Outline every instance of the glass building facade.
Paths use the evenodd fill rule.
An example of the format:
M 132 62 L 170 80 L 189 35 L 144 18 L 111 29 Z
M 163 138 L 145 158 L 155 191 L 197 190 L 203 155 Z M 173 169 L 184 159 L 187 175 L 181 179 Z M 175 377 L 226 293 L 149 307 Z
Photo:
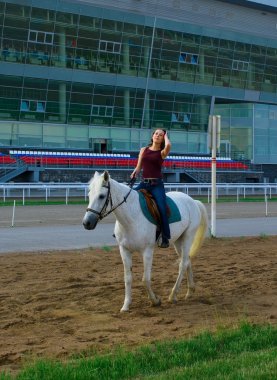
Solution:
M 14 0 L 0 3 L 1 50 L 0 59 L 0 144 L 5 147 L 22 147 L 74 149 L 90 149 L 96 152 L 121 152 L 138 151 L 141 146 L 148 142 L 153 128 L 164 128 L 169 130 L 175 154 L 208 154 L 207 139 L 208 116 L 212 111 L 222 115 L 222 136 L 221 153 L 236 158 L 243 157 L 258 162 L 277 163 L 277 120 L 276 113 L 277 95 L 277 40 L 233 32 L 226 29 L 219 30 L 160 17 L 139 14 L 122 9 L 107 9 L 92 1 L 88 4 L 81 1 L 42 1 Z
M 235 158 L 239 160 L 249 160 L 254 163 L 265 164 L 273 164 L 277 163 L 277 151 L 276 147 L 277 135 L 277 129 L 276 125 L 277 119 L 277 106 L 262 104 L 229 104 L 215 105 L 216 113 L 221 114 L 221 151 L 225 156 L 230 156 L 231 152 L 235 152 Z

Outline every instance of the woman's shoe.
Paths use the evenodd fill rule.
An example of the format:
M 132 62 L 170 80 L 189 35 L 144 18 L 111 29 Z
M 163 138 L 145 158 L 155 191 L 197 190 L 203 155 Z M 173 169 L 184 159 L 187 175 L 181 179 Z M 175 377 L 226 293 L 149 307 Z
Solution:
M 159 248 L 168 248 L 169 246 L 169 242 L 167 238 L 163 237 L 161 243 L 158 244 Z

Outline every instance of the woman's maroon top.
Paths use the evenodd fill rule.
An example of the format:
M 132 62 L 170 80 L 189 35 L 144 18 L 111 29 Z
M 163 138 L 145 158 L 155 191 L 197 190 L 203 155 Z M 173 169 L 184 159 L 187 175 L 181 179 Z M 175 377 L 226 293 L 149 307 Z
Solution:
M 162 165 L 164 160 L 163 159 L 161 155 L 161 150 L 154 151 L 146 147 L 146 148 L 143 153 L 142 158 L 143 179 L 144 178 L 162 178 Z

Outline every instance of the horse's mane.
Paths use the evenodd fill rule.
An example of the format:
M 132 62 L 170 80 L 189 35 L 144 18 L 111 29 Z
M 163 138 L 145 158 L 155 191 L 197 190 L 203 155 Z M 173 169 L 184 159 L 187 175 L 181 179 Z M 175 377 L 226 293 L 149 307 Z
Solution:
M 100 189 L 102 186 L 104 179 L 103 175 L 101 175 L 96 171 L 93 177 L 90 179 L 89 184 L 89 192 L 94 191 L 100 191 Z

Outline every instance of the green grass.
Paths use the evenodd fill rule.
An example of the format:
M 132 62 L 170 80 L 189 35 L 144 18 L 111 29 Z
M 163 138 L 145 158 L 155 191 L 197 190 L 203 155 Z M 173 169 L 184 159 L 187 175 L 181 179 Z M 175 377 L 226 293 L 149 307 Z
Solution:
M 243 196 L 240 196 L 238 201 L 239 203 L 246 202 L 265 202 L 265 200 L 264 196 L 255 196 L 247 197 L 243 198 Z M 222 203 L 237 202 L 237 197 L 235 196 L 219 196 L 216 200 L 217 203 Z M 199 200 L 204 203 L 207 203 L 208 201 L 206 196 L 202 196 L 194 195 L 196 196 L 191 196 L 195 199 Z M 276 196 L 272 196 L 272 197 L 267 199 L 268 202 L 277 202 L 277 198 Z M 211 198 L 210 201 L 211 203 Z
M 241 195 L 239 198 L 239 202 L 265 202 L 265 200 L 264 196 L 258 197 L 252 196 L 254 197 L 247 197 L 243 198 Z M 236 197 L 221 197 L 217 199 L 217 202 L 237 202 L 237 201 Z M 273 197 L 272 195 L 272 198 L 268 198 L 267 201 L 270 202 L 277 202 L 277 197 Z
M 65 198 L 50 198 L 46 201 L 45 199 L 39 198 L 38 199 L 34 198 L 25 198 L 24 205 L 29 206 L 53 205 L 62 205 L 66 204 Z M 265 202 L 264 196 L 256 196 L 243 198 L 241 195 L 238 202 Z M 67 204 L 72 205 L 83 205 L 89 202 L 83 198 L 72 198 L 68 199 Z M 236 196 L 221 196 L 215 200 L 219 203 L 233 202 L 237 202 Z M 9 206 L 13 206 L 14 202 L 14 199 L 6 199 L 6 201 L 0 200 L 0 207 Z M 192 198 L 202 201 L 204 203 L 208 203 L 207 196 L 202 196 L 196 195 Z M 16 198 L 16 206 L 23 206 L 22 198 Z M 268 198 L 268 202 L 277 202 L 277 197 L 272 196 L 272 198 Z
M 58 361 L 40 360 L 24 368 L 14 377 L 8 374 L 0 374 L 0 380 L 16 379 L 21 380 L 88 380 L 92 379 L 99 380 L 148 379 L 167 380 L 190 379 L 231 379 L 235 380 L 244 379 L 275 379 L 277 371 L 277 327 L 269 325 L 260 326 L 243 323 L 238 329 L 230 330 L 221 329 L 215 333 L 205 332 L 200 335 L 188 340 L 183 340 L 162 342 L 142 347 L 133 351 L 127 351 L 123 349 L 118 349 L 110 354 L 89 356 L 85 355 L 73 358 L 64 363 Z
M 63 199 L 53 199 L 49 198 L 47 203 L 45 199 L 29 199 L 24 201 L 24 205 L 27 206 L 34 206 L 55 205 L 65 205 L 67 200 Z M 80 199 L 70 199 L 72 200 L 68 200 L 67 204 L 72 205 L 83 205 L 88 203 L 88 200 Z M 0 201 L 0 207 L 11 206 L 13 206 L 14 202 L 14 200 L 8 200 L 4 201 Z M 22 198 L 17 198 L 19 199 L 15 199 L 16 203 L 16 206 L 23 206 L 23 203 Z

